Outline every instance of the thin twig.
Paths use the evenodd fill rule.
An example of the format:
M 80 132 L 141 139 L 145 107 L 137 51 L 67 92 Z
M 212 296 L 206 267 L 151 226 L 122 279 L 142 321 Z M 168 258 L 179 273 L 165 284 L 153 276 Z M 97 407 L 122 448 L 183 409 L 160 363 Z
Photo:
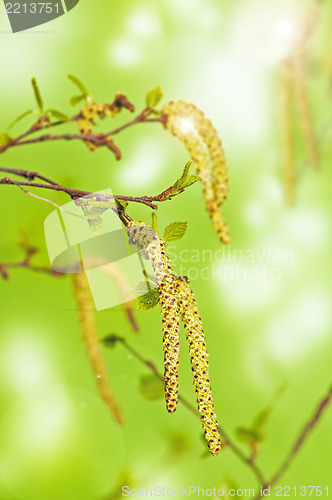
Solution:
M 97 196 L 98 199 L 102 201 L 109 201 L 113 199 L 123 200 L 129 202 L 141 203 L 155 210 L 158 208 L 155 202 L 162 202 L 168 200 L 168 194 L 173 190 L 173 185 L 157 195 L 153 196 L 143 196 L 139 197 L 119 195 L 101 195 L 87 191 L 79 190 L 65 187 L 35 172 L 25 171 L 21 169 L 11 169 L 0 167 L 0 171 L 12 173 L 28 179 L 38 178 L 43 180 L 47 183 L 40 183 L 28 181 L 16 181 L 8 177 L 0 178 L 0 184 L 6 184 L 20 186 L 26 186 L 34 188 L 43 188 L 51 190 L 64 192 L 69 195 L 73 199 L 75 199 L 86 196 Z

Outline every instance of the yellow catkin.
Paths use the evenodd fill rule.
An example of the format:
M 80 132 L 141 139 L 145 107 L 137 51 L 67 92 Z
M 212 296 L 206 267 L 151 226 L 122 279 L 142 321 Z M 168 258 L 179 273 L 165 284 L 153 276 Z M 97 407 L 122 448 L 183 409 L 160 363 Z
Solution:
M 285 61 L 281 67 L 280 90 L 280 107 L 279 111 L 282 146 L 282 165 L 283 181 L 286 200 L 289 203 L 293 202 L 294 194 L 295 170 L 294 163 L 294 143 L 292 129 L 292 68 L 289 61 Z
M 123 421 L 120 409 L 112 393 L 109 382 L 106 367 L 102 356 L 97 332 L 97 328 L 93 302 L 87 278 L 84 273 L 72 274 L 72 279 L 76 301 L 79 313 L 79 318 L 84 345 L 88 356 L 93 373 L 95 374 L 97 386 L 101 397 L 112 413 L 118 423 L 122 425 Z
M 204 434 L 211 453 L 215 456 L 220 452 L 222 446 L 218 427 L 217 418 L 215 413 L 209 377 L 209 373 L 208 354 L 206 348 L 204 329 L 195 298 L 193 293 L 189 285 L 185 280 L 180 278 L 179 281 L 179 294 L 178 301 L 181 315 L 186 329 L 189 346 L 189 351 L 194 379 L 194 384 L 197 398 L 198 410 L 201 416 Z
M 298 112 L 299 119 L 310 162 L 314 170 L 319 170 L 319 159 L 312 115 L 305 78 L 303 64 L 303 55 L 299 55 L 292 58 L 292 66 L 293 80 L 294 94 Z
M 176 410 L 178 401 L 178 377 L 179 355 L 179 311 L 177 301 L 177 282 L 168 260 L 165 250 L 165 243 L 157 237 L 154 230 L 142 222 L 131 222 L 127 229 L 129 238 L 146 252 L 153 266 L 159 286 L 159 292 L 162 320 L 163 349 L 164 355 L 164 375 L 166 407 L 168 412 L 172 413 Z
M 230 241 L 229 231 L 220 207 L 223 202 L 227 197 L 228 191 L 228 175 L 226 159 L 224 151 L 216 130 L 210 120 L 205 117 L 204 113 L 193 104 L 182 101 L 172 101 L 164 105 L 162 113 L 167 116 L 164 126 L 173 135 L 183 142 L 195 165 L 198 174 L 202 180 L 204 197 L 207 211 L 212 221 L 214 227 L 221 241 L 227 245 Z M 184 122 L 180 120 L 188 120 L 188 123 Z
M 178 400 L 179 331 L 179 313 L 181 314 L 187 333 L 187 338 L 189 345 L 189 352 L 191 360 L 198 405 L 198 410 L 202 418 L 204 434 L 211 453 L 216 456 L 222 447 L 213 402 L 208 370 L 208 358 L 203 327 L 194 295 L 189 285 L 185 279 L 175 276 L 171 268 L 165 249 L 165 243 L 157 237 L 153 229 L 141 222 L 131 222 L 127 228 L 129 238 L 146 252 L 153 265 L 159 285 L 161 312 L 163 319 L 163 335 L 165 376 L 165 392 L 167 408 L 169 412 L 175 411 Z

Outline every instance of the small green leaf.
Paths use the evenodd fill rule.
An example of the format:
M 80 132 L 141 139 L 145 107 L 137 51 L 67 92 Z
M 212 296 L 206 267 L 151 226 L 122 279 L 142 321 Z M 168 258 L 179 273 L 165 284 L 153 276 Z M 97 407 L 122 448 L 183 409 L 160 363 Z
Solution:
M 16 124 L 27 116 L 34 113 L 34 111 L 33 110 L 29 110 L 20 115 L 9 125 L 7 130 L 9 130 Z
M 123 342 L 124 340 L 124 338 L 116 334 L 112 333 L 105 336 L 101 341 L 106 347 L 110 348 L 114 348 L 118 342 Z
M 156 306 L 159 302 L 159 293 L 158 288 L 155 288 L 138 297 L 138 309 L 143 310 L 147 310 L 152 308 Z
M 144 398 L 152 401 L 162 399 L 164 396 L 164 391 L 163 384 L 157 379 L 155 375 L 151 374 L 144 374 L 139 377 L 139 391 Z
M 154 108 L 161 100 L 163 96 L 163 94 L 162 90 L 160 86 L 156 86 L 156 87 L 148 91 L 145 98 L 146 102 L 146 107 L 150 108 Z
M 152 211 L 151 215 L 152 217 L 152 227 L 156 233 L 157 235 L 158 233 L 158 224 L 157 215 L 155 211 Z
M 175 222 L 170 224 L 165 228 L 163 239 L 167 242 L 172 241 L 173 241 L 177 240 L 183 237 L 186 231 L 187 227 L 187 222 Z
M 83 98 L 87 97 L 89 94 L 88 90 L 87 89 L 83 83 L 75 76 L 71 74 L 68 74 L 68 78 L 78 87 L 82 94 Z
M 238 440 L 243 442 L 246 443 L 258 442 L 262 440 L 263 436 L 259 433 L 254 431 L 254 430 L 242 427 L 237 427 L 235 430 L 236 436 Z
M 8 133 L 4 132 L 2 133 L 0 133 L 0 146 L 5 146 L 11 142 L 12 140 L 12 139 Z
M 85 95 L 77 95 L 75 96 L 70 99 L 70 104 L 73 106 L 84 100 L 85 100 Z
M 31 82 L 33 88 L 34 94 L 40 113 L 43 114 L 44 107 L 43 102 L 39 88 L 38 84 L 35 78 L 33 78 L 32 77 Z
M 122 214 L 125 212 L 128 206 L 128 202 L 125 200 L 114 199 L 116 207 L 119 213 Z
M 172 191 L 169 193 L 167 198 L 169 199 L 178 194 L 182 192 L 185 188 L 190 186 L 195 183 L 201 180 L 202 179 L 198 176 L 194 175 L 189 175 L 189 170 L 192 164 L 192 161 L 188 161 L 185 165 L 183 172 L 181 176 L 174 184 L 172 188 Z
M 65 114 L 60 111 L 54 109 L 50 109 L 45 112 L 48 113 L 52 116 L 52 117 L 62 121 L 68 122 L 70 121 L 70 117 L 69 116 Z
M 252 429 L 256 432 L 261 433 L 266 424 L 271 412 L 272 408 L 268 407 L 257 414 L 252 424 Z

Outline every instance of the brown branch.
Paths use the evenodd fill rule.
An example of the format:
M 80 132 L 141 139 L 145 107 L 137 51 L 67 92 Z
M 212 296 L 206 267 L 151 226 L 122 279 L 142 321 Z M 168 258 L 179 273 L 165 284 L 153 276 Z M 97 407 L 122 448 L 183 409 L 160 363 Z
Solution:
M 105 133 L 92 133 L 66 134 L 55 135 L 47 134 L 33 138 L 29 138 L 32 134 L 70 122 L 64 120 L 51 123 L 45 123 L 45 117 L 42 117 L 31 127 L 27 131 L 13 139 L 7 144 L 0 146 L 0 153 L 4 152 L 8 149 L 12 147 L 51 141 L 62 140 L 80 140 L 92 143 L 99 147 L 103 147 L 104 146 L 113 151 L 117 160 L 121 159 L 121 151 L 110 138 L 111 135 L 115 135 L 128 128 L 138 123 L 151 122 L 158 122 L 163 123 L 165 119 L 165 116 L 154 118 L 148 118 L 154 110 L 150 108 L 145 108 L 137 117 L 122 126 Z M 79 114 L 70 118 L 70 121 L 76 121 L 83 116 Z
M 8 177 L 0 178 L 0 184 L 6 184 L 20 186 L 26 186 L 34 188 L 43 188 L 51 190 L 64 192 L 69 195 L 73 199 L 75 199 L 86 196 L 96 196 L 99 201 L 107 201 L 114 199 L 123 200 L 129 202 L 141 203 L 155 210 L 158 208 L 155 202 L 160 202 L 168 200 L 167 196 L 172 190 L 172 186 L 168 188 L 161 193 L 155 196 L 143 196 L 139 197 L 119 195 L 102 195 L 88 191 L 79 190 L 65 187 L 35 172 L 26 171 L 21 169 L 12 169 L 0 167 L 0 171 L 9 172 L 28 179 L 38 178 L 45 181 L 47 183 L 38 183 L 30 181 L 16 181 Z
M 266 482 L 263 486 L 265 488 L 272 486 L 281 478 L 290 467 L 292 463 L 302 448 L 305 442 L 309 436 L 320 420 L 323 413 L 332 399 L 332 385 L 326 396 L 322 399 L 318 405 L 318 407 L 313 416 L 304 426 L 293 446 L 288 454 L 270 481 Z M 259 493 L 255 498 L 261 498 L 262 495 Z
M 64 274 L 58 272 L 49 267 L 45 266 L 39 266 L 31 264 L 31 259 L 34 254 L 28 254 L 22 261 L 16 262 L 0 262 L 0 273 L 3 279 L 9 279 L 8 269 L 14 269 L 21 268 L 26 269 L 37 272 L 48 274 L 54 276 L 64 276 Z
M 324 411 L 327 407 L 332 398 L 332 385 L 330 389 L 324 398 L 320 402 L 317 409 L 314 414 L 312 418 L 306 423 L 294 445 L 291 449 L 289 453 L 284 461 L 269 483 L 269 485 L 275 484 L 280 478 L 288 469 L 312 431 L 319 421 Z

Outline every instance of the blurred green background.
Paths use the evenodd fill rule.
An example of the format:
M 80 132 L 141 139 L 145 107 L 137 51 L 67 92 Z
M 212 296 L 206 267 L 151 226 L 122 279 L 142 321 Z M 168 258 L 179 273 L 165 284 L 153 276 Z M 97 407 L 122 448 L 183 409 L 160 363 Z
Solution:
M 206 213 L 199 183 L 174 200 L 158 206 L 159 228 L 177 220 L 189 222 L 187 234 L 171 248 L 175 269 L 189 275 L 205 325 L 215 406 L 220 423 L 235 440 L 235 428 L 249 425 L 262 409 L 272 406 L 257 460 L 270 478 L 331 382 L 331 249 L 331 145 L 332 5 L 323 1 L 314 32 L 307 43 L 307 78 L 321 157 L 321 171 L 315 174 L 310 168 L 302 141 L 298 138 L 296 200 L 290 208 L 284 202 L 281 175 L 281 156 L 278 123 L 278 78 L 280 67 L 280 39 L 265 29 L 266 1 L 177 0 L 104 2 L 82 0 L 70 13 L 42 27 L 12 35 L 4 6 L 0 6 L 1 93 L 1 132 L 19 114 L 35 105 L 29 79 L 37 77 L 46 106 L 73 113 L 68 100 L 77 91 L 66 77 L 68 72 L 78 76 L 98 101 L 111 102 L 117 91 L 125 92 L 140 112 L 147 90 L 161 84 L 165 101 L 181 99 L 195 103 L 212 119 L 223 141 L 229 163 L 230 194 L 224 209 L 233 239 L 229 250 L 258 251 L 253 262 L 241 262 L 239 255 L 217 262 L 203 257 L 202 250 L 222 250 Z M 110 378 L 125 417 L 125 425 L 120 429 L 99 399 L 82 344 L 70 280 L 14 269 L 8 281 L 0 281 L 0 499 L 5 500 L 96 500 L 120 498 L 115 489 L 120 483 L 144 489 L 158 484 L 170 488 L 192 485 L 208 488 L 233 480 L 239 488 L 257 487 L 252 472 L 227 449 L 216 458 L 207 455 L 199 421 L 181 404 L 175 414 L 167 415 L 164 400 L 147 401 L 138 390 L 139 377 L 149 371 L 120 346 L 105 352 Z M 119 163 L 103 148 L 92 154 L 81 141 L 47 143 L 10 149 L 1 156 L 1 166 L 36 170 L 70 187 L 96 191 L 111 187 L 114 193 L 132 195 L 157 194 L 174 182 L 189 158 L 183 146 L 157 124 L 140 124 L 115 137 L 124 157 Z M 20 260 L 22 253 L 17 243 L 23 229 L 40 249 L 35 263 L 49 264 L 42 226 L 52 207 L 28 196 L 13 186 L 1 186 L 0 262 Z M 310 485 L 331 486 L 332 411 L 328 411 L 280 483 L 291 486 Z M 162 371 L 161 319 L 158 308 L 136 314 L 142 332 L 135 337 L 120 307 L 98 312 L 100 336 L 116 331 Z M 196 405 L 185 340 L 181 343 L 180 392 Z M 132 205 L 127 213 L 150 224 L 150 209 Z M 180 262 L 183 249 L 199 252 L 200 262 Z M 222 267 L 221 275 L 205 280 L 200 274 L 203 268 Z M 130 114 L 125 111 L 106 128 L 127 122 Z M 53 193 L 52 200 L 60 204 L 68 201 L 65 195 Z M 29 117 L 15 128 L 17 134 L 29 124 Z M 273 262 L 273 251 L 280 255 L 283 262 Z M 222 272 L 233 273 L 231 279 L 222 279 Z M 238 443 L 247 452 L 247 444 Z

